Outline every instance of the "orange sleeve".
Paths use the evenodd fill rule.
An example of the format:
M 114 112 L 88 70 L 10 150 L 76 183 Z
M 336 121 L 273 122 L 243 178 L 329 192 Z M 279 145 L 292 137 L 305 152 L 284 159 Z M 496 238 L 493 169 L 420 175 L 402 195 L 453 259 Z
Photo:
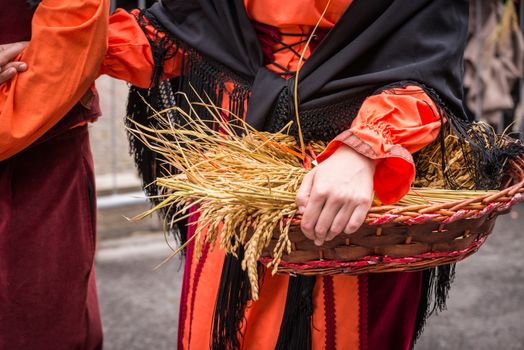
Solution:
M 118 9 L 110 18 L 109 23 L 108 50 L 101 67 L 100 74 L 106 74 L 117 79 L 124 80 L 134 85 L 142 88 L 146 88 L 150 87 L 154 68 L 154 62 L 151 48 L 148 37 L 154 40 L 161 38 L 160 32 L 158 38 L 155 30 L 151 25 L 147 25 L 144 31 L 137 22 L 137 17 L 140 10 L 134 10 L 130 13 L 122 9 Z M 164 78 L 168 78 L 176 76 L 179 72 L 181 61 L 181 54 L 177 54 L 164 63 Z
M 109 6 L 109 0 L 43 0 L 36 11 L 32 23 L 32 40 L 27 48 L 18 59 L 28 64 L 28 70 L 16 76 L 10 81 L 0 86 L 0 160 L 4 160 L 22 150 L 41 136 L 62 118 L 79 100 L 88 89 L 95 79 L 106 49 L 107 26 Z
M 368 97 L 363 104 L 350 129 L 337 136 L 319 156 L 317 161 L 322 161 L 331 155 L 341 144 L 345 144 L 369 158 L 376 160 L 376 168 L 374 178 L 374 188 L 376 196 L 385 204 L 390 204 L 398 201 L 408 192 L 415 177 L 415 165 L 411 154 L 421 149 L 436 138 L 440 129 L 441 121 L 434 103 L 421 88 L 414 86 L 387 90 L 380 94 Z

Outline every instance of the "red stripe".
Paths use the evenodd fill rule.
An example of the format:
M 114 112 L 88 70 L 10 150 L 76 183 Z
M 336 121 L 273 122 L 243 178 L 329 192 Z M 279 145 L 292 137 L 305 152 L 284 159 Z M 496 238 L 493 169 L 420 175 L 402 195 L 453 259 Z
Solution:
M 191 242 L 186 249 L 186 253 L 184 271 L 183 282 L 181 296 L 180 301 L 179 318 L 177 340 L 178 345 L 177 349 L 182 349 L 184 332 L 185 332 L 185 322 L 187 318 L 187 306 L 189 291 L 189 287 L 191 272 L 192 263 L 194 248 L 194 242 Z M 196 225 L 189 225 L 187 229 L 187 239 L 193 236 L 196 230 Z M 195 222 L 198 218 L 198 213 L 195 213 L 196 209 L 191 208 L 190 211 L 192 215 L 189 218 L 188 222 Z
M 192 332 L 193 318 L 194 309 L 195 303 L 195 299 L 199 281 L 204 265 L 206 261 L 210 245 L 205 242 L 203 249 L 202 254 L 197 264 L 195 271 L 192 292 L 191 301 L 190 318 L 190 322 L 188 342 L 188 349 L 190 348 Z
M 182 289 L 180 301 L 179 315 L 178 334 L 178 349 L 182 349 L 182 343 L 185 327 L 185 323 L 187 316 L 187 306 L 189 287 L 190 274 L 191 270 L 191 266 L 194 244 L 190 243 L 186 249 L 186 263 L 184 269 L 184 273 Z
M 359 276 L 358 282 L 359 286 L 359 330 L 360 346 L 360 350 L 368 350 L 368 275 L 364 274 Z
M 336 317 L 334 289 L 334 284 L 332 276 L 323 276 L 323 295 L 324 299 L 325 319 L 325 350 L 336 350 Z

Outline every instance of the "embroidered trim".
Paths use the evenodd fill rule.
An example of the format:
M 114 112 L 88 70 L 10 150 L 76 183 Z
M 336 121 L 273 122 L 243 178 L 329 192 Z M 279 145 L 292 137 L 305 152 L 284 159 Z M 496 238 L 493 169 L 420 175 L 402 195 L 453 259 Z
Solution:
M 194 241 L 187 245 L 186 252 L 184 271 L 182 288 L 180 301 L 179 316 L 178 332 L 177 337 L 178 349 L 183 349 L 183 338 L 185 330 L 185 322 L 187 318 L 188 308 L 187 304 L 188 302 L 189 290 L 190 284 L 191 268 L 193 264 Z M 193 212 L 190 218 L 191 221 L 197 221 L 199 215 L 196 209 L 191 209 Z M 192 225 L 188 227 L 188 236 L 191 237 L 195 233 L 196 227 Z
M 206 262 L 210 246 L 210 245 L 206 243 L 203 248 L 202 255 L 196 267 L 195 272 L 192 291 L 191 300 L 190 319 L 190 323 L 188 341 L 188 349 L 190 349 L 192 333 L 192 326 L 194 323 L 193 317 L 195 302 L 196 293 L 198 288 L 199 281 L 205 262 Z
M 187 305 L 189 292 L 190 274 L 192 263 L 191 265 L 193 254 L 193 247 L 194 243 L 190 243 L 187 247 L 186 252 L 186 264 L 184 270 L 184 274 L 182 288 L 180 303 L 179 312 L 179 319 L 177 339 L 179 349 L 182 349 L 183 341 L 183 337 L 185 329 L 185 322 L 187 318 Z
M 345 144 L 353 149 L 359 153 L 367 157 L 375 160 L 379 159 L 383 159 L 393 157 L 401 158 L 406 161 L 414 165 L 414 161 L 412 156 L 410 152 L 406 149 L 400 145 L 393 145 L 389 151 L 389 152 L 383 155 L 379 155 L 373 150 L 372 146 L 364 141 L 358 136 L 351 131 L 347 130 L 338 137 L 337 136 L 336 140 Z

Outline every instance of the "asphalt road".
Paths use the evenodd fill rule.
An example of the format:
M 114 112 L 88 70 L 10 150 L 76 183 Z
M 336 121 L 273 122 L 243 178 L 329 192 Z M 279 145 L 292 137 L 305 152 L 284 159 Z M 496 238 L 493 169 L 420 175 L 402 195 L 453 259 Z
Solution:
M 457 279 L 453 285 L 447 311 L 430 319 L 420 342 L 416 345 L 416 350 L 463 349 L 487 350 L 498 349 L 511 350 L 524 348 L 524 206 L 520 205 L 513 213 L 499 218 L 494 233 L 478 253 L 457 265 Z M 164 350 L 176 348 L 177 314 L 182 273 L 182 264 L 178 257 L 154 272 L 154 267 L 170 253 L 162 234 L 141 232 L 132 236 L 121 235 L 113 239 L 102 239 L 96 263 L 98 282 L 105 333 L 105 350 Z

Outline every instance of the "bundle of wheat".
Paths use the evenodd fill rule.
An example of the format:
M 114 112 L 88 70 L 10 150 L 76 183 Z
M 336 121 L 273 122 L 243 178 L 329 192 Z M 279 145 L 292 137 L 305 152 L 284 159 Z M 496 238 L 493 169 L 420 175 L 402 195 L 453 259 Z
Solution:
M 449 159 L 444 168 L 438 161 L 438 143 L 429 146 L 418 156 L 417 167 L 424 176 L 416 180 L 415 187 L 400 201 L 392 206 L 384 206 L 376 199 L 363 227 L 351 236 L 339 237 L 319 248 L 308 242 L 298 229 L 300 219 L 295 202 L 295 194 L 314 157 L 325 147 L 325 143 L 315 143 L 309 146 L 309 155 L 302 151 L 295 139 L 284 132 L 273 134 L 254 130 L 241 121 L 230 123 L 221 116 L 220 109 L 200 102 L 207 107 L 209 117 L 205 119 L 193 116 L 194 110 L 187 112 L 176 107 L 168 111 L 157 112 L 154 116 L 161 127 L 154 130 L 135 123 L 130 132 L 163 158 L 166 176 L 157 178 L 159 204 L 138 218 L 144 217 L 159 209 L 176 208 L 168 220 L 179 220 L 186 217 L 189 207 L 198 206 L 200 217 L 195 235 L 187 241 L 197 240 L 196 251 L 198 255 L 204 241 L 214 247 L 216 243 L 226 252 L 236 255 L 241 245 L 245 251 L 242 267 L 248 271 L 254 300 L 258 295 L 258 279 L 257 264 L 261 259 L 276 271 L 305 274 L 378 272 L 419 269 L 460 260 L 477 250 L 491 229 L 493 214 L 506 210 L 521 198 L 524 163 L 521 158 L 512 161 L 513 176 L 521 182 L 504 191 L 473 191 L 474 181 L 464 165 L 464 153 L 470 151 L 459 143 L 456 136 L 450 134 L 444 139 Z M 175 125 L 165 116 L 167 112 L 179 113 L 187 121 L 185 125 Z M 460 186 L 461 190 L 446 190 L 446 176 L 451 176 Z

